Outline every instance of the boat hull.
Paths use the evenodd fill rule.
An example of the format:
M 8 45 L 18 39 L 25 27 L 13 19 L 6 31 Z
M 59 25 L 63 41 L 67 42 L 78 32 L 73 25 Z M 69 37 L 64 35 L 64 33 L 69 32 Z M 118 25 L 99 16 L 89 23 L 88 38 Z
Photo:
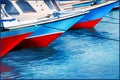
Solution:
M 6 31 L 2 32 L 1 31 L 0 45 L 0 54 L 1 52 L 0 57 L 1 58 L 4 56 L 12 49 L 23 40 L 31 34 L 32 34 L 32 32 L 36 29 L 33 25 L 33 27 L 28 27 L 22 28 L 11 30 Z
M 74 25 L 70 28 L 73 29 L 87 28 L 92 28 L 96 26 L 94 25 L 97 25 L 102 19 L 102 18 L 110 12 L 116 4 L 116 2 L 111 4 L 110 4 L 100 7 L 97 8 L 92 10 L 88 13 L 82 18 Z M 103 11 L 104 11 L 104 12 L 103 13 Z
M 33 47 L 42 47 L 40 48 L 46 47 L 50 44 L 55 40 L 62 34 L 72 26 L 81 18 L 85 15 L 79 15 L 81 16 L 77 16 L 69 18 L 62 20 L 56 21 L 49 23 L 41 25 L 38 26 L 40 26 L 39 29 L 32 34 L 24 40 L 17 46 L 13 49 L 19 49 Z
M 77 23 L 70 29 L 74 29 L 85 28 L 92 28 L 103 19 L 101 18 L 95 20 L 91 20 L 84 22 Z
M 35 47 L 42 47 L 43 48 L 49 45 L 49 43 L 50 43 L 60 36 L 63 32 L 59 32 L 61 33 L 52 34 L 42 35 L 44 36 L 39 36 L 32 38 L 26 39 L 22 42 L 16 47 L 15 46 L 14 50 L 26 48 Z

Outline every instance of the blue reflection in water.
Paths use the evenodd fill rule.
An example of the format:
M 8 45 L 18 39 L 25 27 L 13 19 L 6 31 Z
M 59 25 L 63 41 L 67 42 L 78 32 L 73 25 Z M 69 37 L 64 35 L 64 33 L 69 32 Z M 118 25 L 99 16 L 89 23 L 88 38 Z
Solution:
M 12 67 L 12 70 L 9 70 L 1 73 L 2 79 L 4 79 L 7 77 L 10 79 L 62 79 L 111 79 L 118 79 L 119 77 L 119 24 L 114 24 L 101 22 L 97 25 L 96 25 L 95 29 L 86 29 L 72 30 L 68 31 L 60 37 L 54 42 L 46 48 L 36 48 L 24 49 L 16 51 L 12 51 L 2 59 L 2 64 L 7 64 L 6 67 Z M 114 11 L 110 13 L 106 16 L 111 16 L 118 19 L 119 11 Z M 110 21 L 118 23 L 118 20 L 113 19 L 106 17 L 102 20 L 105 21 Z

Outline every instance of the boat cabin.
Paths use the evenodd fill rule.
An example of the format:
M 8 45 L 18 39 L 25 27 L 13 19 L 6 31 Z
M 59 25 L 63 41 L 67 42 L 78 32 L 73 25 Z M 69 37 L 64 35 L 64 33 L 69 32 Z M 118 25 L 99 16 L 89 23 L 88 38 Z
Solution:
M 2 5 L 1 10 L 1 17 L 2 21 L 1 19 L 2 25 L 0 26 L 8 27 L 6 28 L 17 25 L 24 24 L 31 22 L 35 22 L 36 20 L 46 17 L 47 19 L 48 15 L 53 14 L 53 12 L 58 10 L 59 11 L 60 9 L 57 4 L 55 0 L 36 0 L 32 1 L 32 0 L 31 1 L 23 0 L 13 0 L 15 1 L 10 0 L 6 0 L 4 3 L 4 1 L 0 4 Z M 8 21 L 12 19 L 13 18 L 17 19 L 11 22 Z M 6 19 L 6 23 L 5 21 Z

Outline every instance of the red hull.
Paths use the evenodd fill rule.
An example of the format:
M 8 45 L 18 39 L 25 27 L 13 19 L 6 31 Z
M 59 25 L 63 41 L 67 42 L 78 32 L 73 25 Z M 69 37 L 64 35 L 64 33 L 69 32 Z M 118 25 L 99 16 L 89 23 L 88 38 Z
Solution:
M 1 49 L 0 51 L 1 55 L 0 53 L 0 58 L 7 54 L 7 52 L 8 52 L 19 43 L 24 39 L 31 34 L 31 32 L 29 33 L 23 34 L 15 36 L 8 37 L 0 39 L 1 45 Z
M 75 29 L 86 28 L 92 28 L 98 23 L 102 20 L 102 18 L 98 18 L 100 19 L 92 20 L 84 22 L 77 23 L 71 27 L 71 29 Z
M 46 47 L 57 38 L 62 34 L 62 32 L 60 33 L 50 34 L 42 36 L 35 37 L 23 40 L 23 41 L 14 48 L 14 50 L 26 48 L 35 47 L 42 47 L 42 48 Z

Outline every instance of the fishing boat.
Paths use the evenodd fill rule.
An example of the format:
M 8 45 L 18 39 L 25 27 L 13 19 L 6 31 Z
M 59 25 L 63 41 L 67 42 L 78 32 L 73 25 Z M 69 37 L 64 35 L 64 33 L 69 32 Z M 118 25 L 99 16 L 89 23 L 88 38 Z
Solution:
M 103 17 L 107 15 L 114 7 L 117 3 L 117 1 L 109 1 L 99 4 L 93 5 L 95 8 L 96 6 L 96 8 L 92 10 L 88 13 L 74 25 L 71 29 L 87 28 L 92 28 L 96 26 L 94 25 L 96 25 L 101 21 Z
M 104 0 L 93 0 L 89 2 L 81 1 L 75 3 L 75 2 L 68 5 L 71 7 L 67 8 L 67 9 L 75 7 L 75 8 L 79 8 L 80 10 L 84 9 L 82 10 L 89 10 L 89 12 L 82 18 L 74 25 L 73 24 L 73 28 L 72 26 L 71 29 L 75 29 L 86 28 L 91 28 L 95 27 L 95 25 L 99 23 L 105 15 L 107 15 L 115 6 L 116 5 L 118 4 L 118 0 L 111 1 L 111 0 L 106 1 Z M 82 5 L 85 4 L 87 5 Z M 70 1 L 69 2 L 70 4 Z M 79 3 L 80 2 L 82 3 Z
M 37 29 L 37 27 L 33 25 L 29 26 L 27 26 L 19 23 L 21 22 L 17 20 L 19 19 L 13 18 L 9 15 L 19 15 L 19 13 L 17 12 L 15 7 L 10 7 L 11 3 L 10 2 L 6 3 L 7 2 L 2 2 L 0 3 L 1 7 L 1 15 L 0 24 L 1 22 L 0 29 L 0 33 L 1 31 L 0 37 L 1 35 L 0 40 L 0 58 L 1 58 L 5 55 L 14 47 L 28 36 L 36 29 Z M 9 9 L 7 13 L 6 10 L 6 9 Z M 6 4 L 9 4 L 9 6 L 6 6 Z M 12 8 L 12 12 L 11 10 Z
M 58 16 L 56 16 L 57 18 L 52 17 L 48 19 L 50 20 L 49 21 L 53 20 L 52 24 L 50 21 L 50 23 L 48 22 L 46 23 L 47 20 L 44 21 L 40 28 L 24 40 L 16 47 L 15 48 L 15 49 L 19 49 L 33 47 L 46 47 L 56 39 L 67 30 L 73 25 L 75 24 L 75 22 L 84 18 L 85 18 L 86 14 L 87 16 L 89 12 L 89 15 L 91 14 L 90 12 L 92 12 L 93 13 L 92 9 L 93 10 L 95 11 L 96 9 L 97 8 L 111 4 L 115 4 L 116 1 L 112 1 L 112 2 L 110 1 L 103 4 L 101 4 L 85 8 L 81 9 L 79 8 L 69 9 L 65 9 L 61 8 L 61 6 L 58 2 L 60 1 L 52 0 L 53 1 L 48 0 L 44 0 L 43 3 L 45 3 L 45 7 L 46 5 L 50 11 L 51 10 L 54 11 L 52 10 L 60 11 L 56 14 L 57 13 L 54 13 Z M 84 12 L 85 14 L 81 16 L 79 16 L 79 19 L 78 16 L 79 15 L 82 15 L 80 14 Z M 41 1 L 36 2 L 40 4 Z M 32 1 L 30 2 L 33 4 L 35 4 Z M 43 10 L 45 11 L 44 13 L 46 12 L 45 9 Z M 40 32 L 40 31 L 44 31 L 45 32 Z M 94 16 L 96 16 L 95 13 L 94 14 Z M 58 14 L 59 13 L 60 13 L 60 15 Z M 44 6 L 42 7 L 44 8 Z M 77 17 L 75 17 L 76 15 Z M 40 20 L 42 20 L 41 18 Z M 91 22 L 90 24 L 92 24 Z
M 80 11 L 76 10 L 72 11 L 72 13 L 63 14 L 59 12 L 57 12 L 61 9 L 57 5 L 56 1 L 52 0 L 53 1 L 49 0 L 32 1 L 22 0 L 18 0 L 12 1 L 14 0 L 8 0 L 7 4 L 3 7 L 7 14 L 11 17 L 16 19 L 17 21 L 15 27 L 20 28 L 20 29 L 25 26 L 29 26 L 31 28 L 37 27 L 36 31 L 33 32 L 29 37 L 25 38 L 22 42 L 18 44 L 15 48 L 19 48 L 19 50 L 22 46 L 22 48 L 35 47 L 45 47 L 47 46 L 56 39 L 67 30 L 73 25 L 88 12 L 84 11 Z M 14 11 L 12 7 L 16 8 L 16 12 L 20 14 L 15 15 L 17 14 L 13 13 Z M 13 24 L 11 27 L 5 27 L 8 28 L 13 28 Z M 22 30 L 18 32 L 24 32 L 24 30 Z M 13 12 L 11 12 L 12 10 Z M 7 22 L 6 24 L 8 24 Z M 13 41 L 12 39 L 11 41 Z M 6 33 L 7 35 L 7 32 Z

